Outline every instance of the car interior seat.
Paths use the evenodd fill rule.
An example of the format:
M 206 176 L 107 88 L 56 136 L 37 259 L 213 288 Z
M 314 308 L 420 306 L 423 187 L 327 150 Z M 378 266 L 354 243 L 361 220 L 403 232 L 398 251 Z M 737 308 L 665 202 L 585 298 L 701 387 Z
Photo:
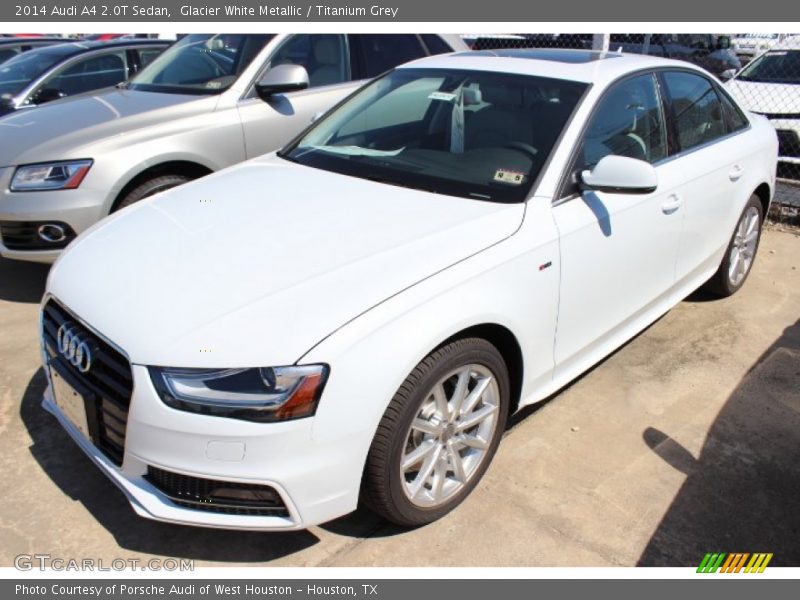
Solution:
M 510 142 L 517 141 L 530 145 L 533 141 L 534 117 L 526 106 L 522 87 L 503 83 L 495 83 L 491 85 L 482 84 L 480 88 L 482 99 L 487 105 L 468 116 L 465 126 L 465 146 L 466 150 L 506 145 Z
M 316 86 L 327 85 L 341 82 L 345 80 L 340 45 L 334 36 L 321 35 L 319 36 L 313 36 L 313 55 L 315 63 L 313 67 L 309 71 L 309 81 L 311 86 Z

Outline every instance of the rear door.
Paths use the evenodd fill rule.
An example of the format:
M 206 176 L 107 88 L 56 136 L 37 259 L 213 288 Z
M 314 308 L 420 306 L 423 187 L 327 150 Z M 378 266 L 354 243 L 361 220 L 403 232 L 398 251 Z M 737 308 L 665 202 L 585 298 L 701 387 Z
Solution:
M 626 328 L 669 293 L 675 281 L 675 264 L 683 223 L 683 182 L 682 165 L 668 157 L 666 119 L 655 75 L 649 73 L 630 77 L 614 84 L 600 100 L 584 132 L 572 173 L 590 168 L 606 155 L 617 155 L 647 161 L 655 167 L 659 185 L 653 193 L 639 194 L 580 191 L 574 185 L 554 206 L 553 213 L 559 231 L 561 250 L 561 286 L 557 334 L 555 347 L 556 375 L 583 370 L 627 337 Z
M 676 277 L 679 281 L 707 268 L 719 260 L 721 251 L 726 247 L 744 201 L 751 191 L 742 188 L 747 170 L 754 168 L 755 155 L 748 157 L 742 137 L 748 126 L 747 120 L 712 80 L 695 71 L 662 71 L 661 78 L 671 112 L 678 154 L 676 159 L 682 166 L 686 181 L 685 202 L 685 224 L 676 265 Z

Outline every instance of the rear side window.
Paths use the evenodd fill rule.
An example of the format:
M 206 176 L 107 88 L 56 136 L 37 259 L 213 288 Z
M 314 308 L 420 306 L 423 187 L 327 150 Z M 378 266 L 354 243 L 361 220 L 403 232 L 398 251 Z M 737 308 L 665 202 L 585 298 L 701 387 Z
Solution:
M 394 67 L 404 63 L 428 55 L 418 36 L 411 34 L 358 34 L 351 37 L 357 47 L 358 58 L 360 65 L 360 78 L 367 78 L 375 77 Z
M 743 129 L 747 127 L 748 121 L 741 111 L 725 93 L 718 90 L 718 95 L 721 102 L 724 116 L 727 126 L 728 132 L 735 132 Z
M 666 72 L 663 76 L 675 123 L 678 142 L 680 150 L 686 150 L 715 140 L 727 133 L 720 100 L 711 82 L 702 76 L 686 72 Z
M 428 50 L 431 55 L 434 55 L 452 52 L 453 50 L 439 35 L 433 34 L 422 34 L 421 37 Z
M 152 49 L 138 49 L 139 58 L 140 62 L 140 70 L 148 65 L 162 52 L 162 48 Z
M 604 96 L 590 120 L 585 133 L 582 145 L 582 155 L 578 167 L 583 168 L 590 168 L 606 155 L 615 155 L 633 158 L 653 163 L 665 157 L 666 153 L 666 139 L 663 113 L 652 73 L 631 78 L 618 83 Z

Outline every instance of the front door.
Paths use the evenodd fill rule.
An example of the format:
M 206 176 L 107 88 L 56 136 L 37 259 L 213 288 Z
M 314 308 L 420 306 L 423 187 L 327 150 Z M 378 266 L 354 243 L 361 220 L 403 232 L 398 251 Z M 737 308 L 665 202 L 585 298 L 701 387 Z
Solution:
M 359 84 L 351 82 L 348 51 L 345 36 L 336 34 L 297 34 L 289 37 L 269 58 L 264 70 L 280 64 L 295 64 L 303 66 L 309 74 L 309 89 L 283 94 L 276 94 L 267 101 L 261 100 L 252 89 L 237 105 L 243 129 L 247 158 L 251 158 L 280 148 L 311 123 L 316 114 L 331 107 L 353 90 Z
M 556 377 L 565 372 L 582 371 L 595 361 L 598 353 L 604 355 L 621 342 L 620 337 L 626 337 L 626 326 L 669 292 L 674 283 L 675 265 L 682 226 L 683 177 L 675 161 L 665 160 L 667 153 L 665 120 L 654 76 L 647 73 L 623 80 L 606 93 L 591 118 L 580 146 L 576 170 L 590 168 L 606 155 L 620 155 L 647 161 L 655 166 L 659 185 L 654 192 L 643 195 L 586 191 L 557 203 L 553 210 L 560 237 L 561 257 L 561 286 L 555 350 Z

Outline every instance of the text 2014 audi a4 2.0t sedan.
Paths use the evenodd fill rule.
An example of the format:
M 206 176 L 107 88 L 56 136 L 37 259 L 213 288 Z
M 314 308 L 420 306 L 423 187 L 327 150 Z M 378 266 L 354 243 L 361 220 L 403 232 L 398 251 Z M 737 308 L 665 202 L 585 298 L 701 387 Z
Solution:
M 42 310 L 43 358 L 50 381 L 43 402 L 103 472 L 121 488 L 141 516 L 176 523 L 247 529 L 303 528 L 351 512 L 360 500 L 395 523 L 416 526 L 439 518 L 464 500 L 486 472 L 511 412 L 546 398 L 648 325 L 705 282 L 723 296 L 741 288 L 752 266 L 775 181 L 777 138 L 766 118 L 745 113 L 707 72 L 683 63 L 650 57 L 577 51 L 540 50 L 460 53 L 411 62 L 366 85 L 280 152 L 257 158 L 131 206 L 90 229 L 69 246 L 51 271 Z

